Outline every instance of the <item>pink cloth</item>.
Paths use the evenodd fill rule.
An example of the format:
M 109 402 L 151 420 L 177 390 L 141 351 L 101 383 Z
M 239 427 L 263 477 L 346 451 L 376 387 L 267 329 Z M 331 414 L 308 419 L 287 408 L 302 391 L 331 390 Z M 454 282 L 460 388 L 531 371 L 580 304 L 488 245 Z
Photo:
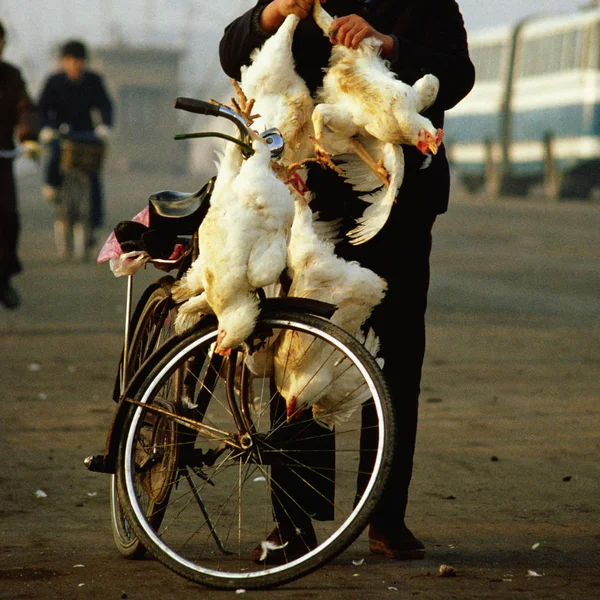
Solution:
M 97 264 L 100 264 L 114 258 L 118 258 L 123 252 L 114 232 L 114 230 L 107 239 L 100 251 L 97 260 Z M 147 206 L 132 219 L 132 221 L 142 224 L 149 228 L 149 207 Z

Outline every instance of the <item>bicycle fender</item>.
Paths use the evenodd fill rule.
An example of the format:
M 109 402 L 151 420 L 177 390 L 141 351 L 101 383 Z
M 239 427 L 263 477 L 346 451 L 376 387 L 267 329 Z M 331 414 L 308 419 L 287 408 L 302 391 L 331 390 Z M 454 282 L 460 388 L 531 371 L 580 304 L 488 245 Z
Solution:
M 261 301 L 260 309 L 262 315 L 266 316 L 274 312 L 286 311 L 291 312 L 297 312 L 305 314 L 311 314 L 325 318 L 330 319 L 338 308 L 337 305 L 314 299 L 297 297 L 284 297 L 280 298 L 267 298 Z

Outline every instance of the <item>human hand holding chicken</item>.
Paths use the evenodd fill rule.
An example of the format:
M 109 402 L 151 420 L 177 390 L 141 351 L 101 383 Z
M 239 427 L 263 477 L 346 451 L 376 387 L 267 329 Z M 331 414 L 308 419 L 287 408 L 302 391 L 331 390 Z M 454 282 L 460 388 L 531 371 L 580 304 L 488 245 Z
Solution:
M 303 19 L 309 16 L 312 12 L 312 8 L 314 4 L 314 0 L 273 0 L 262 12 L 260 19 L 260 24 L 263 30 L 270 33 L 276 32 L 288 15 L 293 14 Z M 321 1 L 326 2 L 326 0 Z
M 361 41 L 371 37 L 381 41 L 381 55 L 385 58 L 389 57 L 393 51 L 395 42 L 392 36 L 383 34 L 378 31 L 362 17 L 356 14 L 352 14 L 334 19 L 329 34 L 330 41 L 335 44 L 338 43 L 348 48 L 357 49 Z

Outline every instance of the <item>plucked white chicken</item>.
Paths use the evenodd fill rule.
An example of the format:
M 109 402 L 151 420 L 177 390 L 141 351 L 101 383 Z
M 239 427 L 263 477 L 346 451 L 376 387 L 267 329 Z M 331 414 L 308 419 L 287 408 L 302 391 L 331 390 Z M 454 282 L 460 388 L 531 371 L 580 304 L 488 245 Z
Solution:
M 253 127 L 259 131 L 274 127 L 278 128 L 285 141 L 285 150 L 279 162 L 286 166 L 312 156 L 314 152 L 312 143 L 309 137 L 313 134 L 311 117 L 314 105 L 310 92 L 303 79 L 297 74 L 292 53 L 292 43 L 294 34 L 300 18 L 292 14 L 287 17 L 276 33 L 251 55 L 251 65 L 242 68 L 240 85 L 247 98 L 254 100 L 253 111 L 259 115 L 253 122 Z
M 172 289 L 172 296 L 175 302 L 180 303 L 194 299 L 193 302 L 180 306 L 177 320 L 175 326 L 178 333 L 185 331 L 196 323 L 203 314 L 212 312 L 206 300 L 204 280 L 204 274 L 198 258 L 179 281 L 175 282 Z M 234 144 L 228 144 L 224 153 L 216 164 L 218 174 L 214 186 L 210 201 L 211 211 L 215 212 L 219 209 L 211 207 L 227 206 L 232 200 L 231 186 L 240 171 L 243 160 L 242 154 Z M 200 311 L 192 308 L 195 304 L 198 308 L 203 306 L 206 310 Z
M 442 141 L 443 132 L 433 126 L 430 120 L 420 114 L 435 102 L 439 88 L 439 80 L 433 74 L 427 74 L 411 86 L 397 79 L 380 54 L 381 42 L 374 37 L 363 39 L 355 50 L 336 43 L 333 47 L 329 64 L 312 118 L 317 141 L 323 144 L 326 151 L 338 153 L 339 149 L 345 147 L 358 154 L 382 180 L 382 175 L 389 193 L 383 193 L 372 199 L 371 205 L 356 229 L 351 233 L 352 243 L 362 243 L 372 238 L 381 228 L 387 219 L 403 176 L 404 161 L 400 150 L 383 145 L 413 145 L 425 154 L 436 154 Z M 334 19 L 323 8 L 320 1 L 316 0 L 313 9 L 314 20 L 329 38 Z M 381 143 L 373 159 L 369 160 L 369 153 L 357 147 L 370 135 Z
M 177 301 L 189 298 L 179 309 L 176 325 L 178 330 L 184 329 L 199 318 L 200 313 L 214 312 L 218 319 L 219 327 L 216 351 L 224 355 L 243 342 L 253 330 L 259 311 L 259 301 L 254 290 L 275 283 L 286 266 L 287 245 L 294 212 L 293 197 L 286 185 L 277 178 L 270 167 L 270 152 L 264 140 L 257 136 L 253 143 L 254 154 L 242 163 L 236 146 L 229 144 L 215 184 L 210 208 L 199 230 L 199 256 L 175 290 L 173 295 Z
M 347 361 L 342 361 L 335 364 L 333 369 L 332 384 L 327 389 L 325 394 L 312 406 L 313 418 L 317 421 L 329 427 L 347 421 L 354 412 L 358 408 L 371 397 L 371 392 L 366 383 L 363 376 L 355 366 L 349 367 Z M 380 348 L 379 340 L 372 329 L 368 329 L 366 337 L 362 331 L 356 333 L 355 337 L 363 344 L 372 356 L 376 357 Z M 384 363 L 384 358 L 375 358 L 381 369 Z
M 388 284 L 372 271 L 355 262 L 349 262 L 336 255 L 333 244 L 318 235 L 313 224 L 313 214 L 306 200 L 297 194 L 287 261 L 289 273 L 292 279 L 289 296 L 305 297 L 328 302 L 339 307 L 330 320 L 352 334 L 357 334 L 375 306 L 381 302 Z M 321 343 L 314 343 L 313 336 L 287 331 L 278 338 L 274 355 L 274 373 L 276 385 L 286 401 L 288 419 L 306 407 L 318 403 L 319 399 L 327 395 L 331 387 L 336 385 L 335 376 L 336 356 L 331 356 L 331 348 Z

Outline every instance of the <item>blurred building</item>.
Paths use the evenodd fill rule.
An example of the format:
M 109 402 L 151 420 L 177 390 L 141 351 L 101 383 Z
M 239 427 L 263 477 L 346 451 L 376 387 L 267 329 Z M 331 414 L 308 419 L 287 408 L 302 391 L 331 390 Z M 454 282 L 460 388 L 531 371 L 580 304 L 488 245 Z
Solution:
M 109 161 L 116 160 L 120 166 L 133 168 L 139 165 L 162 165 L 169 170 L 184 164 L 196 171 L 211 172 L 215 145 L 210 142 L 173 142 L 174 134 L 186 131 L 227 128 L 222 124 L 172 109 L 174 98 L 181 95 L 228 101 L 232 88 L 219 66 L 218 45 L 223 29 L 234 17 L 253 6 L 255 0 L 229 0 L 213 3 L 202 0 L 180 0 L 168 3 L 157 0 L 29 0 L 2 0 L 1 16 L 8 30 L 8 43 L 6 59 L 21 66 L 34 98 L 38 95 L 47 76 L 57 65 L 57 49 L 69 38 L 83 39 L 91 49 L 92 66 L 103 71 L 116 103 L 116 133 Z
M 179 92 L 179 69 L 183 52 L 177 49 L 142 47 L 118 46 L 94 49 L 94 56 L 104 76 L 115 104 L 116 115 L 114 132 L 111 141 L 111 165 L 124 170 L 135 169 L 167 170 L 174 172 L 182 172 L 188 170 L 186 146 L 172 139 L 178 128 L 176 112 L 173 108 L 174 100 Z

